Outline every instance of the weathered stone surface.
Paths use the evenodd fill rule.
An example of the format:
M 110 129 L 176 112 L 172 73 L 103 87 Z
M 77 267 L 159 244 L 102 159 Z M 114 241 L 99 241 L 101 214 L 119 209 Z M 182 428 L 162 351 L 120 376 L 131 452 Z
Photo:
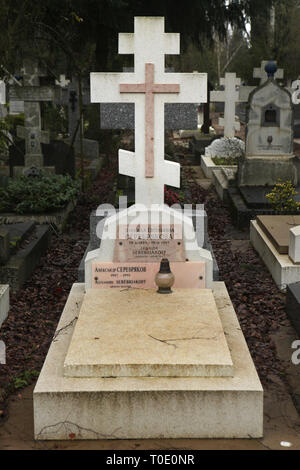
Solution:
M 64 361 L 83 299 L 85 287 L 81 284 L 74 284 L 34 391 L 34 416 L 35 438 L 39 440 L 71 439 L 117 439 L 162 437 L 167 438 L 238 438 L 261 437 L 263 432 L 263 391 L 224 283 L 214 283 L 214 297 L 222 323 L 234 365 L 234 377 L 192 377 L 180 378 L 160 377 L 136 378 L 132 377 L 110 378 L 80 378 L 64 377 L 63 372 Z
M 104 290 L 91 289 L 86 293 L 64 364 L 64 375 L 70 377 L 191 377 L 217 377 L 234 376 L 233 365 L 212 291 L 205 289 L 174 289 L 170 296 L 159 296 L 155 289 L 139 290 L 132 289 L 128 292 L 123 289 Z M 101 347 L 97 345 L 96 336 L 101 340 Z
M 253 246 L 267 267 L 279 289 L 285 292 L 287 285 L 299 282 L 300 278 L 300 265 L 293 263 L 287 254 L 280 254 L 268 237 L 263 231 L 255 220 L 252 220 L 250 224 L 250 238 Z

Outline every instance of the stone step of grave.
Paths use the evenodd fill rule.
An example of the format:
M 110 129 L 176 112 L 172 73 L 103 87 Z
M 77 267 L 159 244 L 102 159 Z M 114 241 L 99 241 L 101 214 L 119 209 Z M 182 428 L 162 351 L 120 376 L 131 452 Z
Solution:
M 296 227 L 300 225 L 300 215 L 266 215 L 257 217 L 257 222 L 259 226 L 267 236 L 273 244 L 277 251 L 281 254 L 288 254 L 289 252 L 290 228 Z
M 288 254 L 280 254 L 275 247 L 269 238 L 261 228 L 256 220 L 252 220 L 250 223 L 250 237 L 251 243 L 255 250 L 259 255 L 268 269 L 280 291 L 285 291 L 288 285 L 300 281 L 300 264 L 295 264 L 289 256 Z
M 229 168 L 217 167 L 212 170 L 212 180 L 217 193 L 223 203 L 228 203 L 228 188 L 235 186 L 236 176 L 237 172 L 237 168 Z
M 300 282 L 296 282 L 298 283 L 291 284 L 287 286 L 286 309 L 287 314 L 291 321 L 299 336 L 300 336 Z
M 15 224 L 0 224 L 0 265 L 6 264 L 11 255 L 17 250 L 20 245 L 30 234 L 34 230 L 35 224 L 32 220 L 28 222 Z
M 7 317 L 9 309 L 9 285 L 3 285 L 5 284 L 1 285 L 0 286 L 0 328 Z M 0 356 L 0 360 L 1 362 L 1 358 Z
M 17 249 L 22 242 L 32 233 L 35 227 L 35 222 L 33 221 L 29 221 L 20 223 L 12 224 L 2 224 L 0 225 L 0 229 L 6 230 L 9 234 L 10 242 L 14 242 L 11 246 L 11 250 Z
M 171 295 L 158 295 L 155 289 L 128 290 L 124 296 L 124 290 L 115 289 L 112 294 L 112 289 L 89 289 L 85 296 L 64 363 L 64 376 L 69 377 L 227 377 L 233 376 L 233 365 L 212 291 L 205 289 L 175 289 Z M 184 304 L 184 310 L 177 307 Z
M 5 265 L 0 266 L 0 283 L 8 283 L 12 291 L 16 291 L 20 289 L 24 283 L 31 275 L 36 266 L 38 265 L 41 258 L 45 253 L 50 243 L 51 231 L 49 226 L 36 226 L 35 232 L 31 232 L 27 245 L 20 249 L 13 255 L 9 259 Z
M 74 200 L 69 202 L 64 208 L 57 211 L 43 214 L 27 214 L 5 213 L 0 213 L 0 223 L 5 224 L 12 224 L 33 221 L 37 224 L 43 225 L 48 224 L 56 227 L 56 230 L 63 231 L 66 223 L 70 214 L 76 206 L 78 200 Z

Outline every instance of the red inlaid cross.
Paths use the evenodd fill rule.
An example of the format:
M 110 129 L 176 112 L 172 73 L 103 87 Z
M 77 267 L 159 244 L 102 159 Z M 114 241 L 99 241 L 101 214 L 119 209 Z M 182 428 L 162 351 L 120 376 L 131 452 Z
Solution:
M 180 85 L 176 84 L 154 84 L 154 64 L 148 62 L 145 66 L 145 84 L 120 84 L 120 93 L 145 93 L 145 178 L 154 178 L 154 93 L 180 93 Z

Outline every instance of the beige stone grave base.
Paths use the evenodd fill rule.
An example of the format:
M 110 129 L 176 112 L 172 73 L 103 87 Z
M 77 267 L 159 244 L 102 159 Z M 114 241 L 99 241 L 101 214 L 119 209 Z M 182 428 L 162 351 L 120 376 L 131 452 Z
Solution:
M 293 263 L 288 254 L 280 254 L 271 241 L 256 221 L 252 220 L 250 224 L 250 239 L 253 246 L 269 270 L 275 282 L 280 290 L 285 290 L 287 285 L 300 281 L 300 265 Z
M 283 254 L 289 254 L 290 232 L 291 229 L 300 225 L 300 215 L 265 215 L 257 217 L 257 223 L 258 225 L 266 235 L 268 239 L 272 242 L 278 253 Z
M 239 324 L 224 283 L 217 282 L 213 284 L 214 297 L 234 366 L 234 377 L 154 377 L 80 378 L 64 376 L 64 363 L 72 337 L 74 328 L 84 297 L 84 284 L 74 284 L 34 391 L 34 414 L 35 436 L 36 440 L 105 439 L 191 438 L 260 438 L 263 433 L 263 391 Z M 181 302 L 177 309 L 185 312 L 185 303 Z M 131 293 L 140 295 L 140 291 L 136 290 Z M 111 290 L 111 295 L 115 295 L 115 290 Z
M 212 291 L 208 289 L 174 289 L 172 295 L 158 295 L 155 289 L 127 289 L 115 290 L 112 295 L 111 289 L 89 289 L 85 295 L 64 365 L 64 375 L 71 377 L 182 377 L 234 376 L 233 365 Z

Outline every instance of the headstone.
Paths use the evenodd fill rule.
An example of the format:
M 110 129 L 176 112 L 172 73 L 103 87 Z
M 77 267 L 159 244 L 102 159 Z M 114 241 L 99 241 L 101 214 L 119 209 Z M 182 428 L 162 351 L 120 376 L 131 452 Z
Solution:
M 300 264 L 300 225 L 297 226 L 290 229 L 289 252 L 289 256 L 292 261 L 296 264 Z
M 70 83 L 66 81 L 64 76 L 61 76 L 60 81 L 62 89 L 61 91 L 60 104 L 68 106 L 68 127 L 69 137 L 66 141 L 70 144 L 73 144 L 76 154 L 80 154 L 80 130 L 79 125 L 83 126 L 83 122 L 80 123 L 79 94 L 79 86 L 78 81 L 74 77 Z M 99 158 L 99 143 L 95 140 L 83 138 L 83 152 L 86 158 L 92 159 Z M 84 106 L 90 104 L 90 89 L 83 84 L 82 97 Z
M 274 78 L 277 68 L 273 61 L 265 67 L 270 79 L 250 94 L 247 122 L 246 141 L 246 157 L 240 161 L 238 175 L 238 182 L 239 186 L 273 186 L 277 183 L 279 179 L 286 180 L 290 180 L 293 184 L 297 185 L 298 181 L 297 170 L 294 163 L 293 146 L 293 107 L 290 93 L 286 90 L 278 85 Z
M 235 137 L 235 131 L 240 130 L 240 126 L 235 117 L 235 106 L 239 99 L 239 93 L 236 88 L 240 85 L 240 79 L 236 77 L 236 73 L 226 73 L 225 78 L 221 78 L 220 83 L 222 85 L 225 87 L 225 91 L 211 91 L 210 97 L 212 102 L 225 102 L 224 118 L 220 118 L 219 123 L 222 126 L 224 126 L 224 136 L 230 138 Z
M 44 161 L 41 144 L 50 142 L 49 132 L 42 130 L 40 103 L 44 101 L 55 101 L 55 91 L 54 87 L 44 86 L 40 86 L 40 76 L 45 72 L 40 72 L 37 63 L 27 60 L 24 62 L 23 75 L 23 87 L 14 86 L 10 88 L 10 99 L 15 101 L 19 100 L 24 101 L 25 126 L 17 126 L 17 135 L 25 140 L 26 147 L 25 158 L 25 167 L 15 167 L 14 171 L 14 175 L 22 174 L 29 168 L 36 167 L 48 172 L 54 172 L 53 168 L 44 167 Z
M 261 66 L 258 68 L 254 68 L 253 73 L 253 78 L 256 78 L 260 80 L 260 86 L 268 80 L 268 74 L 265 69 L 269 61 L 265 60 L 264 60 L 262 61 L 261 62 Z M 282 69 L 278 69 L 278 67 L 274 75 L 274 79 L 283 79 L 284 77 L 284 70 Z M 273 62 L 277 65 L 277 61 Z

